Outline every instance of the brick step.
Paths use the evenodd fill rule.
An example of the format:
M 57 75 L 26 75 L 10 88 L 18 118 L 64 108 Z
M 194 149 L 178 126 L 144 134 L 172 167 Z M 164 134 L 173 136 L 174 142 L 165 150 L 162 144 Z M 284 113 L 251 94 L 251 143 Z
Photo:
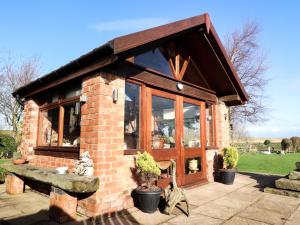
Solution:
M 264 189 L 264 192 L 274 194 L 286 196 L 300 198 L 300 192 L 296 191 L 292 191 L 283 189 L 273 188 L 268 187 Z
M 289 190 L 294 191 L 300 191 L 300 180 L 293 180 L 285 178 L 281 178 L 277 180 L 276 179 L 275 184 L 276 188 L 281 189 Z

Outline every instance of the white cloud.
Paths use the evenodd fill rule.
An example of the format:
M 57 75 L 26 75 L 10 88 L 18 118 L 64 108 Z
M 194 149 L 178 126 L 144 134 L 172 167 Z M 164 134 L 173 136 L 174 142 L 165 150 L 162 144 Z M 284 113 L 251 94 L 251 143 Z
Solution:
M 95 24 L 89 27 L 99 32 L 115 31 L 134 30 L 142 30 L 153 27 L 157 26 L 170 22 L 170 20 L 165 18 L 140 18 L 136 19 L 129 19 L 119 20 L 100 22 Z
M 285 137 L 296 136 L 300 136 L 300 126 L 298 125 L 293 126 L 285 125 L 268 125 L 262 126 L 256 125 L 258 126 L 253 125 L 249 125 L 248 127 L 247 125 L 247 129 L 253 137 Z

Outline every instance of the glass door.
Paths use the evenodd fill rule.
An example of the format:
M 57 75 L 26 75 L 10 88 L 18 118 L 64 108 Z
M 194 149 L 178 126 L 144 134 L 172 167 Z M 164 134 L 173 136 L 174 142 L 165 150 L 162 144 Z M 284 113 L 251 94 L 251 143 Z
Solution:
M 181 160 L 183 171 L 181 172 L 182 176 L 182 181 L 183 185 L 186 185 L 200 182 L 206 178 L 206 170 L 205 149 L 205 123 L 205 103 L 203 102 L 185 98 L 183 98 L 182 108 L 181 135 Z
M 171 173 L 167 166 L 171 159 L 175 160 L 177 165 L 177 185 L 186 185 L 201 182 L 201 180 L 206 178 L 205 167 L 205 125 L 205 103 L 200 101 L 185 98 L 181 96 L 172 94 L 149 88 L 148 91 L 148 102 L 147 131 L 147 149 L 154 158 L 161 165 L 166 165 L 166 169 L 162 169 L 162 174 L 157 185 L 164 187 L 168 185 L 171 181 Z

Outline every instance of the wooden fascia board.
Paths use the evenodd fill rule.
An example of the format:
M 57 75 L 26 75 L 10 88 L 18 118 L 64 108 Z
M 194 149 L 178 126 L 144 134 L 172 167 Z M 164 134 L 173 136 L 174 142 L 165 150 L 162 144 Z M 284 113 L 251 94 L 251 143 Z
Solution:
M 66 82 L 74 79 L 89 73 L 93 72 L 113 63 L 113 62 L 117 61 L 118 56 L 113 55 L 108 57 L 107 57 L 89 66 L 87 66 L 73 73 L 63 76 L 59 79 L 54 80 L 50 82 L 43 84 L 41 80 L 39 87 L 35 88 L 24 93 L 27 93 L 23 95 L 22 94 L 22 98 L 27 98 L 38 93 L 54 87 Z
M 182 20 L 171 23 L 142 31 L 127 35 L 116 38 L 113 40 L 113 44 L 114 54 L 116 54 L 138 47 L 150 43 L 169 36 L 186 31 L 201 25 L 205 23 L 205 14 L 203 15 L 197 16 Z

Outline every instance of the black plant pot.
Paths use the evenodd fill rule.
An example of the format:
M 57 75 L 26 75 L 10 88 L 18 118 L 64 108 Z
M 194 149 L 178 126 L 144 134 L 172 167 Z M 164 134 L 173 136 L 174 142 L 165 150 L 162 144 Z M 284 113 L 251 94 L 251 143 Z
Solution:
M 160 198 L 160 194 L 162 193 L 162 189 L 161 189 L 158 191 L 143 191 L 136 189 L 135 188 L 135 193 L 134 195 L 137 199 L 140 210 L 146 213 L 154 213 L 157 209 L 159 204 Z
M 222 183 L 228 185 L 232 185 L 234 182 L 236 170 L 234 169 L 220 169 L 219 172 L 220 172 L 221 180 Z

